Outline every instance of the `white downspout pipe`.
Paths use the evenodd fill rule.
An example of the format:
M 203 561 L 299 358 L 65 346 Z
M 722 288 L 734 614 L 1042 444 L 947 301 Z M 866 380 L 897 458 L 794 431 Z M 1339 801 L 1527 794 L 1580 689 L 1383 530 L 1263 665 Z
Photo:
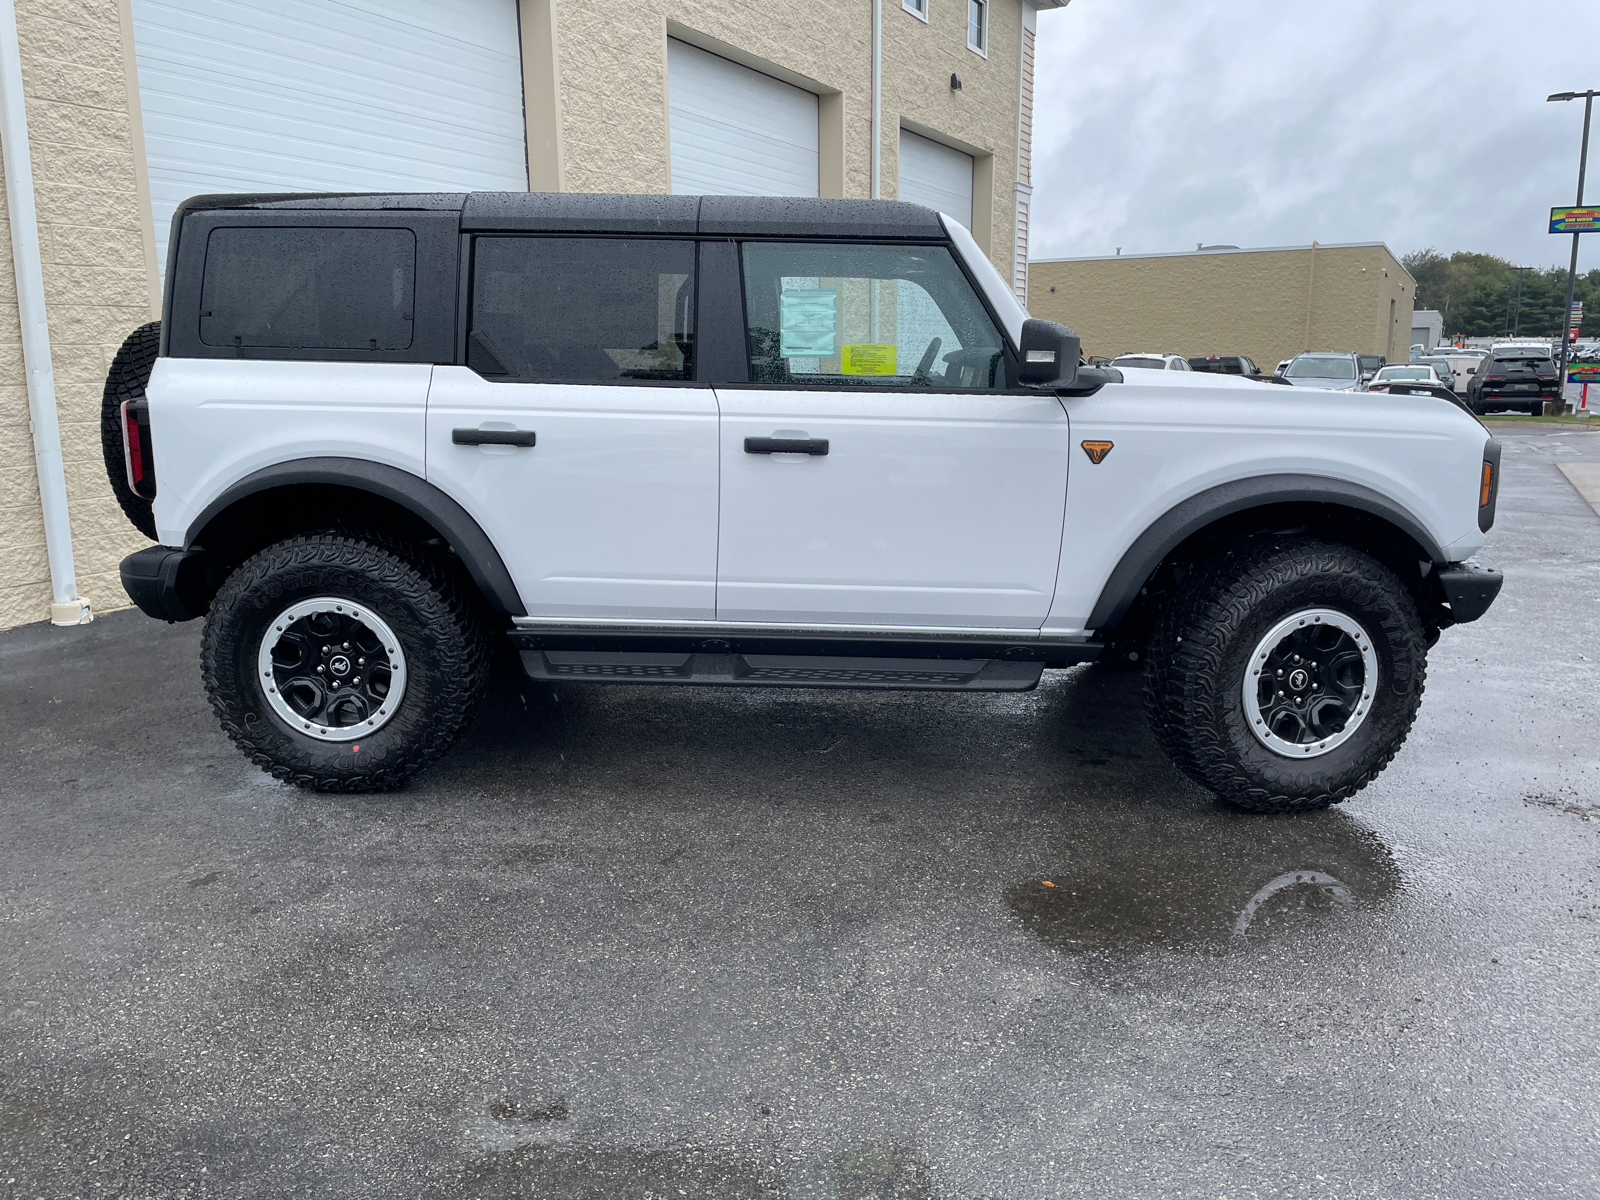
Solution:
M 93 619 L 89 601 L 78 596 L 52 364 L 14 0 L 0 0 L 0 149 L 3 159 L 27 392 L 52 592 L 51 619 L 55 625 L 77 625 Z
M 871 199 L 881 199 L 881 155 L 882 31 L 882 15 L 881 0 L 873 0 L 871 39 L 871 150 L 870 155 Z

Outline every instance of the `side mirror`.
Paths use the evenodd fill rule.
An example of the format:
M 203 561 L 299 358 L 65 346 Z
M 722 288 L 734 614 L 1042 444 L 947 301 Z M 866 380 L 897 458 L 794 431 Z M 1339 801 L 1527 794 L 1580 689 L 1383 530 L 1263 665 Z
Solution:
M 1071 387 L 1076 380 L 1081 354 L 1081 343 L 1077 335 L 1059 323 L 1031 317 L 1023 323 L 1019 347 L 1020 361 L 1017 380 L 1024 386 L 1047 387 Z
M 1476 367 L 1470 367 L 1466 370 L 1468 374 L 1476 374 Z

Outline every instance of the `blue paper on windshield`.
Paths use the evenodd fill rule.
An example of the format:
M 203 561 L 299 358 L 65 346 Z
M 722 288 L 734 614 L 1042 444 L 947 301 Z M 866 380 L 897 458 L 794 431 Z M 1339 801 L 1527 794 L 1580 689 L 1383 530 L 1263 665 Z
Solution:
M 780 357 L 833 357 L 836 353 L 836 306 L 837 294 L 834 289 L 785 289 L 780 295 Z

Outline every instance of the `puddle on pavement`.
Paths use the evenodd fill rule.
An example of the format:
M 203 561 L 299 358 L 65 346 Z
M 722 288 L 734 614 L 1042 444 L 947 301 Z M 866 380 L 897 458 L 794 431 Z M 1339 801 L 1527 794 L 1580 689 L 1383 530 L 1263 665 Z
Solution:
M 1083 952 L 1190 947 L 1222 948 L 1261 941 L 1293 931 L 1314 931 L 1351 910 L 1376 906 L 1400 889 L 1401 875 L 1389 851 L 1371 832 L 1340 811 L 1279 819 L 1212 811 L 1181 818 L 1169 811 L 1159 819 L 1120 828 L 1118 838 L 1086 838 L 1078 854 L 1069 847 L 1059 868 L 1019 882 L 1005 891 L 1005 903 L 1030 931 L 1055 950 Z

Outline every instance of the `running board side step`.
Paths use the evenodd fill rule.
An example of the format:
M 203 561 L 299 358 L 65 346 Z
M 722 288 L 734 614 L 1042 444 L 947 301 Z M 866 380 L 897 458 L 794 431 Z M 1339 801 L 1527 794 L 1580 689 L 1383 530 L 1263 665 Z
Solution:
M 1038 686 L 1044 662 L 989 659 L 932 659 L 740 654 L 525 650 L 520 652 L 526 674 L 534 680 L 634 683 L 958 691 L 1026 691 Z

